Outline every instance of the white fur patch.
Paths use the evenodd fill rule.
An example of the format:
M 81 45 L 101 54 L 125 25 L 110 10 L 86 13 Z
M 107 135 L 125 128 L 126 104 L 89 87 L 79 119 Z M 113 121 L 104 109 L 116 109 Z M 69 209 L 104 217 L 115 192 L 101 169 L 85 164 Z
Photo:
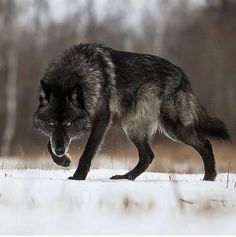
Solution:
M 122 119 L 122 126 L 124 130 L 128 137 L 136 137 L 140 139 L 149 138 L 155 134 L 157 130 L 163 133 L 164 129 L 161 124 L 159 119 L 160 111 L 160 105 L 161 101 L 158 98 L 158 88 L 151 84 L 147 83 L 139 88 L 136 98 L 134 100 L 134 104 L 130 111 L 127 111 Z

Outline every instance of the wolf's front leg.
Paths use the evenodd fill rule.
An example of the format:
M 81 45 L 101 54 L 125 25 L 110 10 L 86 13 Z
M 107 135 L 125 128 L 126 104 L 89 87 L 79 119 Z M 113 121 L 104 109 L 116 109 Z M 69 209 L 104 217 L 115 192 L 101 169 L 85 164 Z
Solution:
M 108 111 L 104 112 L 104 111 L 99 115 L 98 115 L 94 122 L 89 138 L 84 151 L 80 159 L 79 164 L 73 176 L 68 178 L 70 179 L 79 180 L 84 180 L 86 177 L 89 171 L 91 165 L 91 161 L 95 154 L 99 146 L 102 141 L 104 134 L 109 124 L 110 120 L 110 112 Z
M 56 164 L 61 166 L 64 167 L 68 167 L 70 165 L 71 161 L 70 155 L 68 154 L 66 154 L 61 157 L 56 156 L 52 151 L 51 146 L 50 140 L 47 145 L 48 151 L 50 154 L 53 160 Z

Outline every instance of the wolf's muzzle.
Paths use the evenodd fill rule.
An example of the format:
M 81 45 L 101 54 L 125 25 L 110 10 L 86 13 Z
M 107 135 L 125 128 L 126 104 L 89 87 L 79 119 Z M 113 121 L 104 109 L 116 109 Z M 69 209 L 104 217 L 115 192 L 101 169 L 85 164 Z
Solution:
M 50 136 L 51 149 L 54 154 L 59 157 L 61 157 L 67 153 L 69 149 L 70 141 L 70 140 L 63 132 L 59 131 L 55 131 L 51 137 Z

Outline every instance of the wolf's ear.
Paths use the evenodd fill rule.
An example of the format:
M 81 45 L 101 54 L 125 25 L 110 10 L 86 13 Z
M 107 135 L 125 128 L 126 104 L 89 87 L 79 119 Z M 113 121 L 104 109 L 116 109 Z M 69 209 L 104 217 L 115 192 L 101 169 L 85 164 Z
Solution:
M 41 106 L 45 106 L 49 103 L 50 93 L 50 89 L 48 85 L 45 81 L 41 80 L 40 81 L 41 86 L 40 91 L 39 98 L 39 102 Z
M 83 91 L 81 87 L 82 86 L 76 86 L 76 88 L 73 88 L 70 93 L 69 98 L 70 101 L 74 107 L 79 108 L 84 108 L 84 100 Z

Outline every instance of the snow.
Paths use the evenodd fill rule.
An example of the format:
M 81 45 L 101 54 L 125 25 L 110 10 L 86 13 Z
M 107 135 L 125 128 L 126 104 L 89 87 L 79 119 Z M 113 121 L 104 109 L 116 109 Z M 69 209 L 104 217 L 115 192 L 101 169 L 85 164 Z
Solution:
M 12 234 L 10 235 L 22 234 L 40 235 L 49 234 L 122 234 L 236 234 L 235 220 L 236 216 L 236 174 L 219 174 L 215 182 L 201 181 L 203 174 L 194 174 L 190 175 L 184 174 L 143 173 L 136 181 L 114 180 L 108 180 L 112 175 L 125 173 L 125 170 L 92 170 L 86 181 L 78 181 L 66 179 L 73 174 L 74 170 L 7 169 L 0 169 L 0 235 Z

